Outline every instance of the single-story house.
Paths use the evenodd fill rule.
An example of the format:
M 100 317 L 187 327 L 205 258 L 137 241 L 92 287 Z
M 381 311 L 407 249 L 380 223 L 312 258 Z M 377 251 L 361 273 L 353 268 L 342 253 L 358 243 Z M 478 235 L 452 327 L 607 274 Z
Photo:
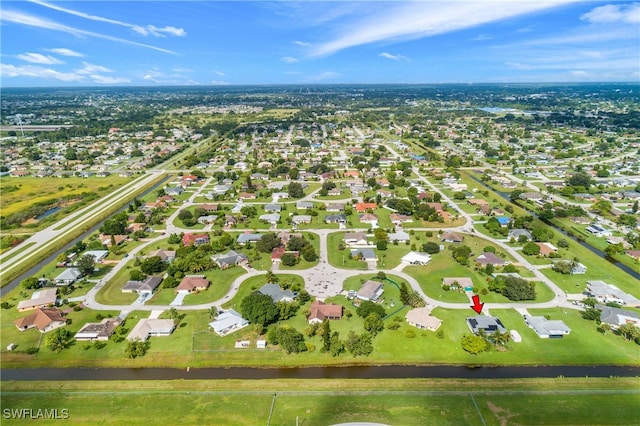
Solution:
M 375 225 L 377 225 L 378 221 L 378 217 L 374 214 L 370 213 L 367 213 L 359 215 L 359 219 L 361 223 L 365 223 Z
M 626 254 L 636 260 L 640 260 L 640 250 L 629 250 L 625 251 Z
M 364 301 L 377 301 L 384 292 L 383 284 L 380 282 L 371 280 L 367 280 L 360 288 L 357 292 L 356 295 L 357 298 Z
M 153 251 L 149 253 L 149 257 L 153 257 L 155 256 L 159 257 L 162 261 L 169 263 L 176 259 L 176 251 L 170 250 L 165 250 L 161 249 L 159 250 Z
M 517 241 L 520 240 L 520 237 L 523 236 L 526 238 L 526 241 L 530 241 L 533 238 L 531 234 L 528 230 L 524 229 L 510 229 L 508 233 L 508 238 L 509 240 L 513 239 Z
M 184 246 L 188 246 L 192 245 L 197 246 L 207 244 L 211 241 L 209 235 L 205 233 L 201 234 L 195 234 L 187 233 L 183 235 L 182 241 Z
M 87 251 L 81 256 L 86 256 L 88 255 L 94 257 L 95 264 L 96 263 L 100 263 L 108 256 L 109 252 L 110 251 L 104 250 L 90 250 L 92 251 Z
M 586 228 L 587 231 L 593 234 L 598 237 L 607 237 L 612 235 L 612 231 L 601 226 L 596 224 L 592 224 Z
M 281 247 L 276 247 L 272 249 L 271 258 L 272 262 L 280 262 L 283 255 L 287 253 L 291 254 L 298 258 L 300 254 L 299 251 L 286 251 L 285 247 L 279 246 Z
M 397 231 L 397 232 L 389 234 L 388 235 L 389 241 L 393 242 L 394 241 L 405 242 L 410 241 L 410 236 L 407 232 L 403 231 Z
M 210 283 L 204 276 L 200 275 L 187 275 L 182 279 L 180 283 L 176 289 L 177 292 L 183 292 L 190 293 L 197 292 L 205 290 L 209 287 Z
M 24 331 L 31 328 L 36 328 L 42 333 L 50 331 L 65 325 L 66 323 L 63 312 L 56 308 L 35 308 L 34 312 L 27 316 L 16 320 L 13 322 L 20 331 Z
M 224 254 L 217 254 L 211 256 L 211 260 L 221 269 L 225 269 L 231 266 L 235 266 L 248 261 L 248 257 L 246 255 L 237 252 L 233 250 L 231 250 Z
M 490 264 L 496 266 L 503 266 L 506 262 L 501 258 L 495 254 L 491 252 L 485 252 L 480 255 L 474 260 L 477 264 L 486 265 Z
M 79 341 L 106 341 L 113 333 L 115 328 L 120 324 L 120 320 L 117 318 L 105 318 L 99 323 L 87 323 L 75 334 L 75 339 Z
M 212 212 L 216 212 L 218 209 L 218 205 L 216 204 L 211 204 L 205 203 L 205 204 L 197 205 L 204 210 L 209 213 Z
M 259 220 L 271 224 L 277 224 L 280 220 L 280 214 L 278 213 L 270 213 L 268 214 L 263 214 L 259 216 Z
M 310 324 L 323 322 L 325 319 L 330 320 L 338 320 L 342 318 L 343 307 L 341 305 L 333 304 L 326 304 L 322 301 L 316 300 L 311 304 L 310 309 L 310 314 L 308 318 L 308 321 Z
M 332 214 L 330 215 L 326 215 L 325 218 L 325 223 L 341 223 L 343 224 L 347 222 L 347 218 L 345 214 Z
M 557 253 L 558 250 L 559 249 L 552 244 L 547 242 L 536 242 L 536 245 L 538 245 L 540 249 L 540 254 L 544 256 L 547 256 L 552 254 L 553 253 Z
M 486 335 L 493 334 L 497 332 L 503 333 L 507 331 L 507 330 L 502 323 L 499 318 L 497 318 L 481 315 L 473 317 L 467 317 L 466 321 L 470 329 L 473 333 L 477 335 L 482 329 Z
M 415 265 L 427 265 L 431 260 L 431 255 L 427 253 L 417 252 L 411 251 L 402 257 L 401 260 L 404 263 Z
M 76 268 L 67 268 L 55 278 L 54 277 L 54 282 L 59 286 L 68 285 L 72 284 L 82 277 L 82 273 Z
M 219 216 L 217 215 L 206 215 L 198 217 L 197 222 L 200 224 L 204 224 L 204 225 L 213 223 L 217 220 Z
M 533 316 L 525 315 L 524 318 L 526 325 L 533 329 L 540 338 L 561 338 L 565 335 L 569 334 L 571 330 L 562 320 L 549 320 L 542 316 Z
M 450 289 L 457 290 L 462 290 L 468 288 L 473 288 L 473 282 L 471 278 L 467 277 L 446 277 L 442 279 L 442 286 L 449 285 Z
M 631 323 L 640 328 L 640 316 L 635 312 L 625 310 L 604 305 L 595 304 L 595 308 L 601 311 L 600 321 L 609 325 L 614 329 L 627 323 Z
M 373 248 L 355 248 L 350 250 L 350 253 L 353 258 L 362 258 L 362 260 L 367 261 L 377 261 L 377 256 L 376 256 Z
M 407 222 L 411 222 L 413 221 L 413 217 L 408 215 L 404 215 L 395 213 L 391 213 L 390 215 L 390 219 L 393 224 L 396 225 Z
M 165 188 L 165 194 L 172 196 L 177 196 L 183 193 L 184 191 L 184 189 L 182 187 L 178 186 L 178 187 Z
M 209 323 L 209 326 L 220 336 L 224 336 L 245 327 L 249 324 L 249 321 L 243 318 L 238 312 L 233 309 L 230 309 L 220 314 L 219 314 L 213 322 Z
M 440 319 L 430 315 L 431 313 L 431 308 L 427 307 L 419 307 L 411 310 L 406 314 L 405 318 L 407 322 L 411 325 L 420 329 L 426 330 L 435 331 L 439 328 L 442 323 Z
M 171 319 L 155 319 L 143 318 L 134 327 L 126 339 L 132 341 L 138 340 L 145 341 L 152 336 L 169 336 L 175 328 L 175 322 Z
M 345 206 L 344 204 L 336 203 L 331 203 L 333 204 L 328 204 L 326 207 L 326 211 L 329 212 L 342 212 L 345 210 Z
M 462 243 L 464 240 L 464 235 L 453 232 L 445 232 L 440 236 L 440 240 L 444 242 L 453 243 Z
M 121 290 L 123 292 L 143 294 L 152 294 L 158 286 L 159 286 L 163 279 L 160 277 L 152 276 L 148 276 L 145 280 L 141 281 L 127 281 Z
M 270 296 L 275 303 L 282 301 L 285 302 L 292 302 L 295 297 L 294 293 L 290 289 L 284 290 L 278 285 L 271 283 L 265 284 L 258 290 L 261 294 Z
M 270 213 L 277 213 L 281 212 L 282 208 L 283 207 L 279 204 L 266 204 L 264 207 L 265 212 Z
M 17 309 L 21 312 L 34 309 L 40 308 L 44 308 L 55 304 L 57 299 L 57 288 L 50 288 L 48 289 L 44 289 L 33 293 L 31 299 L 18 302 Z
M 262 238 L 263 234 L 255 233 L 243 233 L 238 236 L 237 243 L 241 245 L 243 245 L 247 243 L 254 243 L 258 241 Z
M 624 292 L 615 286 L 611 285 L 599 280 L 591 280 L 587 282 L 587 292 L 591 294 L 597 300 L 602 303 L 614 302 L 623 305 L 635 307 L 640 307 L 640 300 L 633 296 Z
M 313 207 L 313 203 L 308 201 L 297 201 L 296 204 L 296 208 L 299 209 L 312 209 Z
M 344 236 L 344 242 L 348 245 L 366 245 L 368 244 L 366 232 L 347 232 Z
M 357 203 L 356 202 L 355 207 L 356 212 L 364 212 L 367 210 L 374 210 L 378 207 L 376 203 Z
M 311 223 L 312 219 L 313 218 L 309 215 L 296 215 L 292 217 L 292 222 L 295 224 L 306 224 Z

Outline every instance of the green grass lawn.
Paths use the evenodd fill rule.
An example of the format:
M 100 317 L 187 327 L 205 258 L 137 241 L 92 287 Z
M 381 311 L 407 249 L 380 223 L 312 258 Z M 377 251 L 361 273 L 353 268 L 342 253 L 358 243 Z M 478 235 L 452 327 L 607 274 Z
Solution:
M 323 425 L 350 422 L 375 422 L 410 426 L 462 424 L 467 425 L 532 424 L 596 424 L 625 425 L 634 424 L 640 414 L 636 379 L 560 378 L 556 379 L 492 380 L 428 379 L 317 379 L 313 381 L 298 379 L 262 380 L 86 381 L 47 382 L 3 382 L 2 408 L 28 408 L 67 409 L 70 421 L 79 424 L 149 424 L 149 418 L 162 418 L 164 422 L 185 424 L 254 425 L 259 424 L 284 425 Z M 22 424 L 26 421 L 5 420 L 2 424 Z M 45 424 L 57 422 L 41 420 Z
M 133 260 L 129 260 L 125 266 L 108 282 L 96 294 L 95 298 L 98 303 L 105 304 L 112 304 L 119 305 L 132 303 L 139 297 L 134 293 L 124 293 L 120 290 L 130 279 L 129 271 L 133 266 Z
M 215 301 L 222 298 L 228 291 L 233 281 L 237 278 L 246 273 L 246 271 L 241 267 L 231 267 L 223 270 L 218 270 L 208 271 L 204 273 L 205 277 L 211 282 L 210 287 L 206 290 L 197 294 L 191 294 L 185 297 L 184 302 L 185 305 L 190 305 L 207 303 Z

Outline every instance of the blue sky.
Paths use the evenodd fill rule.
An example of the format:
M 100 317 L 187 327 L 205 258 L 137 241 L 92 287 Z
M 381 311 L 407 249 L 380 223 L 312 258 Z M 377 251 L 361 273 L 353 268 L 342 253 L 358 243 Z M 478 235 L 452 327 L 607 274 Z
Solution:
M 640 81 L 640 2 L 554 0 L 392 1 L 297 1 L 159 1 L 5 1 L 0 2 L 1 60 L 1 87 L 143 85 L 232 85 L 243 84 L 548 82 Z

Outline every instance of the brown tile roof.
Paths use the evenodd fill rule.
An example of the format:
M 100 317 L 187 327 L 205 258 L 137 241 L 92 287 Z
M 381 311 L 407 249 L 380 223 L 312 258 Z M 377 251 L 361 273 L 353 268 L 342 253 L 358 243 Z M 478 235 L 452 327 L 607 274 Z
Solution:
M 41 331 L 45 329 L 50 324 L 53 322 L 66 322 L 62 312 L 56 308 L 36 308 L 33 313 L 23 318 L 14 321 L 14 324 L 20 329 L 22 329 L 34 327 Z
M 321 321 L 325 319 L 340 319 L 342 316 L 342 306 L 334 304 L 326 304 L 320 301 L 316 300 L 311 304 L 310 309 L 309 321 L 316 319 Z
M 198 290 L 202 290 L 208 288 L 209 284 L 210 284 L 208 280 L 202 276 L 185 276 L 181 281 L 177 288 L 177 291 L 187 291 L 192 292 Z

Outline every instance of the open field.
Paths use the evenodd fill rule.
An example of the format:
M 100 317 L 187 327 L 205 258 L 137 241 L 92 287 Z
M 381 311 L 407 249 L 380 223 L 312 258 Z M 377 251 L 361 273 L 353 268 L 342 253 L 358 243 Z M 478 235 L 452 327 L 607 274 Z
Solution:
M 162 418 L 164 423 L 254 425 L 258 424 L 289 425 L 297 423 L 307 425 L 325 425 L 349 421 L 407 425 L 454 424 L 474 425 L 527 424 L 634 424 L 640 414 L 640 395 L 637 378 L 608 379 L 590 378 L 500 380 L 406 379 L 401 380 L 373 379 L 314 380 L 312 390 L 307 380 L 286 379 L 276 380 L 247 380 L 131 381 L 3 382 L 2 405 L 4 409 L 66 409 L 73 424 L 149 424 L 149 418 Z M 5 420 L 2 424 L 20 424 L 33 420 Z
M 103 178 L 98 177 L 84 178 L 79 177 L 57 178 L 50 177 L 46 178 L 26 177 L 17 178 L 5 177 L 0 178 L 0 184 L 3 188 L 16 187 L 17 189 L 10 191 L 3 191 L 3 195 L 0 201 L 0 208 L 4 217 L 13 213 L 24 210 L 37 203 L 83 193 L 95 193 L 103 195 L 133 179 L 129 177 L 121 177 L 114 174 Z

